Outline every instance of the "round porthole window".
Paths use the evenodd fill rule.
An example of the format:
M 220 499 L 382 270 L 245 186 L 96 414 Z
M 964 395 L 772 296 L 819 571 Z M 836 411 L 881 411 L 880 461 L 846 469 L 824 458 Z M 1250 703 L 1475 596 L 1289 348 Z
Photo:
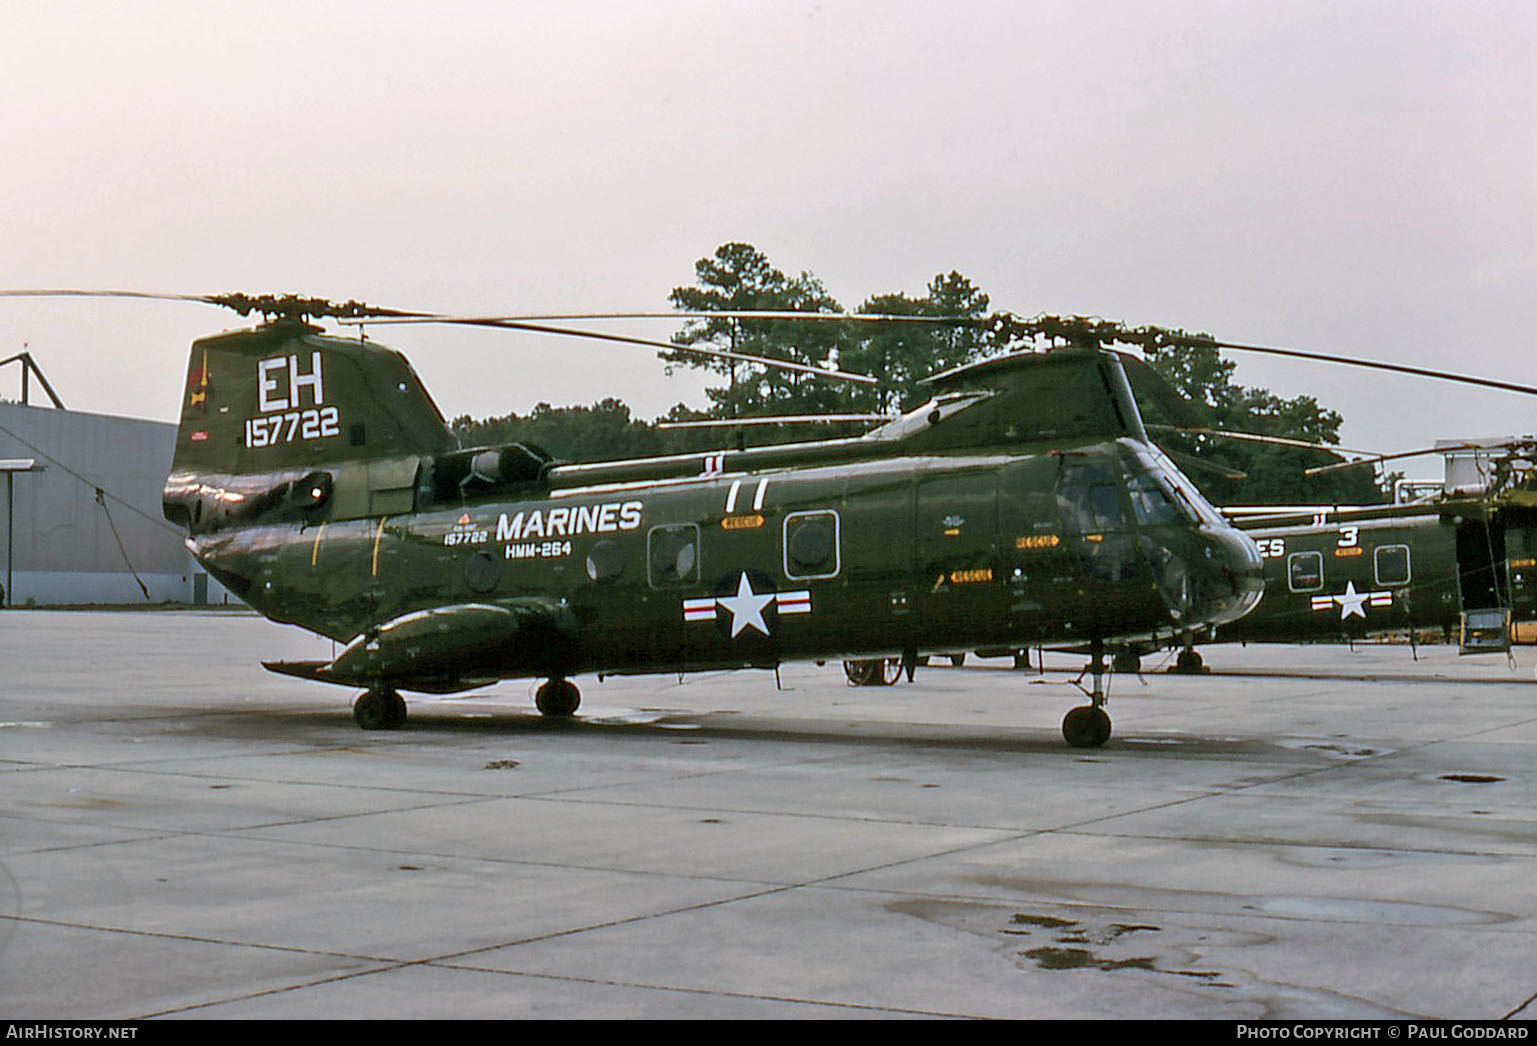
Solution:
M 586 572 L 591 580 L 601 584 L 614 582 L 623 574 L 625 564 L 623 552 L 617 542 L 605 539 L 596 543 L 589 552 L 586 562 Z
M 466 583 L 470 590 L 477 593 L 489 593 L 496 588 L 499 580 L 500 568 L 499 561 L 486 551 L 477 551 L 466 560 L 464 571 Z
M 832 528 L 828 522 L 818 517 L 801 521 L 793 530 L 788 544 L 791 561 L 798 574 L 824 573 L 831 569 L 833 563 L 834 541 Z

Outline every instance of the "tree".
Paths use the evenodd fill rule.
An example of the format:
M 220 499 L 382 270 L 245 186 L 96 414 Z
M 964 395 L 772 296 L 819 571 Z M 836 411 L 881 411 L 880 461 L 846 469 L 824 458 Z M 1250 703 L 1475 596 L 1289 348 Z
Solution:
M 652 425 L 632 418 L 629 406 L 614 398 L 608 398 L 589 406 L 554 407 L 547 403 L 538 403 L 526 417 L 513 413 L 500 417 L 476 420 L 466 416 L 454 420 L 452 427 L 465 446 L 493 446 L 516 442 L 530 444 L 563 461 L 593 461 L 663 453 L 660 435 Z
M 723 243 L 712 256 L 695 263 L 696 286 L 676 286 L 668 298 L 678 310 L 694 312 L 755 311 L 838 313 L 843 309 L 810 272 L 791 279 L 772 265 L 762 252 L 747 243 Z M 826 378 L 744 362 L 722 360 L 680 352 L 664 357 L 671 361 L 712 370 L 728 376 L 728 385 L 707 390 L 716 417 L 729 418 L 768 414 L 822 412 L 839 409 L 841 400 Z M 803 323 L 792 320 L 723 318 L 692 321 L 671 340 L 680 345 L 697 345 L 824 368 L 847 339 L 842 324 L 822 321 Z
M 1391 500 L 1376 484 L 1371 468 L 1345 470 L 1316 477 L 1305 476 L 1304 469 L 1340 460 L 1328 451 L 1208 436 L 1187 436 L 1156 429 L 1151 434 L 1168 449 L 1193 457 L 1196 462 L 1247 473 L 1247 480 L 1235 480 L 1191 465 L 1192 478 L 1215 504 L 1307 504 L 1330 503 L 1373 504 Z M 1283 399 L 1266 389 L 1240 386 L 1231 380 L 1237 366 L 1210 346 L 1180 346 L 1147 350 L 1148 361 L 1202 416 L 1202 424 L 1209 428 L 1324 444 L 1337 444 L 1342 415 L 1319 404 L 1312 395 Z M 1158 416 L 1156 407 L 1149 408 L 1150 420 L 1177 424 L 1179 419 Z
M 885 412 L 909 409 L 928 399 L 928 391 L 918 383 L 925 378 L 980 357 L 985 346 L 982 328 L 977 324 L 894 323 L 856 329 L 854 342 L 839 358 L 850 369 L 880 378 L 882 386 L 854 396 L 855 401 L 865 400 L 873 410 Z M 985 316 L 990 299 L 966 277 L 954 271 L 932 278 L 925 298 L 913 298 L 901 293 L 870 296 L 856 311 L 862 314 L 925 317 L 962 317 L 975 320 Z

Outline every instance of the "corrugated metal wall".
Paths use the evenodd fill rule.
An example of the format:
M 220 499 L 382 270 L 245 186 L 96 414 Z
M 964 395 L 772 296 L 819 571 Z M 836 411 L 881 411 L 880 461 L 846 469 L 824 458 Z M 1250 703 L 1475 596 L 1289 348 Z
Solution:
M 212 603 L 226 601 L 224 589 L 205 577 L 182 545 L 184 534 L 161 517 L 161 491 L 172 460 L 175 426 L 169 423 L 0 403 L 0 458 L 34 458 L 43 471 L 13 475 L 14 504 L 5 506 L 4 478 L 0 478 L 0 572 L 9 567 L 13 590 L 5 596 L 8 604 L 192 602 L 205 588 Z M 7 506 L 14 521 L 12 563 L 5 563 Z M 149 601 L 134 579 L 134 571 L 149 590 Z

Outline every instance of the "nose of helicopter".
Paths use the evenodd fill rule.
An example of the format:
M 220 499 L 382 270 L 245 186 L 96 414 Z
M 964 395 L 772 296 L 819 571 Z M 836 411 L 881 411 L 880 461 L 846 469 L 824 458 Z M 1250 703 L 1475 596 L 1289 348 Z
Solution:
M 1207 590 L 1210 601 L 1207 611 L 1212 624 L 1224 624 L 1241 618 L 1256 606 L 1264 592 L 1264 576 L 1262 559 L 1253 541 L 1241 531 L 1230 527 L 1212 527 L 1205 533 L 1207 560 L 1214 569 Z

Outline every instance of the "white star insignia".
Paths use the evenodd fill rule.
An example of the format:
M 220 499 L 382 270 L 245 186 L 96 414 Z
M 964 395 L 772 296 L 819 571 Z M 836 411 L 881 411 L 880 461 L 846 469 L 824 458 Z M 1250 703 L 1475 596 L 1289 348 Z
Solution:
M 1348 581 L 1345 592 L 1333 597 L 1333 601 L 1340 606 L 1342 621 L 1352 616 L 1366 617 L 1364 605 L 1369 597 L 1369 593 L 1359 593 L 1354 589 L 1353 581 Z
M 736 595 L 728 597 L 718 597 L 716 602 L 732 614 L 731 638 L 734 638 L 749 626 L 756 629 L 765 636 L 769 635 L 769 630 L 763 616 L 763 609 L 775 600 L 775 594 L 771 592 L 761 594 L 754 591 L 745 571 L 740 576 Z

